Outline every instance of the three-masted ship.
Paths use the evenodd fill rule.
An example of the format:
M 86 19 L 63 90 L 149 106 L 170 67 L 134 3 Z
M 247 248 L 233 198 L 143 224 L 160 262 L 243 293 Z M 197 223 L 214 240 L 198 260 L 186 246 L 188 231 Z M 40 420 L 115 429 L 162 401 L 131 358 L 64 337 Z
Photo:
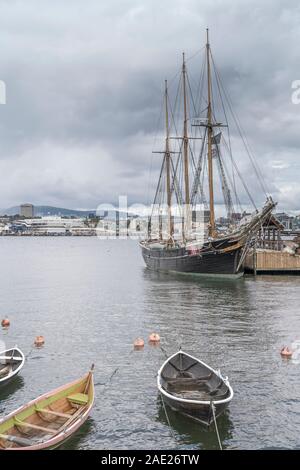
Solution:
M 243 263 L 247 253 L 254 243 L 258 232 L 265 220 L 270 216 L 275 204 L 269 195 L 261 211 L 256 208 L 254 201 L 233 157 L 229 129 L 229 121 L 225 105 L 228 104 L 239 133 L 248 153 L 248 149 L 215 65 L 210 46 L 207 29 L 207 42 L 203 49 L 204 59 L 198 89 L 198 97 L 193 97 L 184 54 L 174 108 L 171 106 L 167 81 L 165 81 L 164 102 L 165 128 L 165 143 L 163 151 L 155 152 L 164 155 L 151 214 L 148 223 L 148 237 L 140 242 L 143 257 L 147 267 L 153 270 L 178 272 L 188 274 L 238 277 L 243 275 Z M 236 208 L 241 208 L 236 181 L 237 176 L 241 181 L 240 186 L 244 188 L 254 206 L 254 211 L 243 218 Z M 215 222 L 216 194 L 218 199 L 223 196 L 223 204 L 218 204 L 227 210 L 222 224 Z M 258 167 L 249 153 L 254 175 L 263 183 Z M 221 111 L 225 122 L 220 122 L 216 117 L 217 111 Z M 177 107 L 181 109 L 181 128 L 179 134 L 178 113 Z M 216 97 L 220 99 L 219 107 L 214 105 Z M 218 173 L 220 185 L 216 185 L 216 173 Z

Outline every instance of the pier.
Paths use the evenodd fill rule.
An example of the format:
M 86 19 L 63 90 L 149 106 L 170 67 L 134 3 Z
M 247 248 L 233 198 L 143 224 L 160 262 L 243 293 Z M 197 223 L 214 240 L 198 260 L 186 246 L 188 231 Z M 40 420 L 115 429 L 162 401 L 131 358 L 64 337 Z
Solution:
M 282 251 L 262 249 L 257 249 L 250 252 L 246 257 L 244 266 L 246 273 L 258 274 L 287 274 L 300 275 L 300 255 L 296 254 L 292 254 L 288 252 Z

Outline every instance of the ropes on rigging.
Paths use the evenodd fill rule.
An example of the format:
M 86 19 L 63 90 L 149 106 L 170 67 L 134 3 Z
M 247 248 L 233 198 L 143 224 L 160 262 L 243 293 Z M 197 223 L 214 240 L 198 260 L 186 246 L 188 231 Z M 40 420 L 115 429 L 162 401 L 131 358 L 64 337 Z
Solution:
M 183 190 L 186 184 L 184 181 L 183 148 L 184 139 L 178 131 L 183 121 L 182 97 L 183 73 L 186 73 L 186 83 L 189 135 L 188 147 L 189 151 L 191 188 L 190 195 L 191 206 L 194 207 L 199 200 L 207 209 L 208 205 L 205 193 L 207 189 L 207 182 L 204 186 L 204 176 L 208 171 L 207 158 L 205 158 L 208 137 L 207 112 L 208 103 L 204 91 L 206 81 L 207 61 L 203 60 L 195 96 L 193 92 L 191 78 L 186 68 L 178 72 L 169 83 L 174 91 L 174 105 L 173 107 L 167 94 L 167 100 L 170 118 L 170 128 L 175 136 L 170 136 L 171 154 L 179 154 L 176 159 L 170 158 L 170 164 L 171 182 L 170 191 L 180 208 L 184 204 Z M 266 186 L 259 168 L 250 150 L 249 144 L 244 136 L 241 124 L 233 109 L 232 103 L 226 91 L 210 50 L 213 75 L 211 97 L 213 119 L 210 128 L 227 127 L 226 135 L 222 133 L 222 146 L 228 154 L 231 167 L 231 175 L 227 165 L 226 160 L 221 149 L 221 143 L 213 145 L 213 159 L 218 168 L 219 178 L 221 182 L 221 192 L 216 192 L 216 197 L 222 195 L 229 225 L 234 221 L 233 215 L 238 207 L 242 213 L 241 201 L 238 196 L 236 178 L 237 176 L 253 207 L 257 210 L 254 199 L 233 157 L 231 136 L 229 129 L 229 118 L 233 121 L 259 183 L 265 195 L 267 195 Z M 165 194 L 166 184 L 164 173 L 166 166 L 166 153 L 164 155 L 153 205 L 159 207 L 165 203 Z M 219 99 L 221 112 L 225 120 L 224 125 L 218 122 L 215 115 L 215 103 L 216 95 Z M 205 47 L 186 60 L 190 61 L 204 50 L 204 60 L 206 47 Z M 154 216 L 154 211 L 158 208 L 153 206 L 150 219 Z M 191 116 L 195 116 L 196 124 L 191 120 Z M 211 132 L 213 140 L 217 134 Z M 160 115 L 160 121 L 162 116 L 162 105 Z M 197 144 L 201 139 L 201 146 Z M 228 115 L 226 108 L 230 109 Z
M 257 164 L 254 157 L 251 152 L 249 145 L 245 136 L 240 122 L 237 115 L 234 112 L 232 103 L 230 98 L 226 91 L 219 73 L 213 58 L 212 53 L 211 55 L 212 61 L 216 76 L 217 82 L 222 90 L 232 116 L 234 121 L 247 153 L 256 175 L 261 186 L 261 188 L 266 197 L 268 192 L 266 186 L 265 182 L 260 169 Z

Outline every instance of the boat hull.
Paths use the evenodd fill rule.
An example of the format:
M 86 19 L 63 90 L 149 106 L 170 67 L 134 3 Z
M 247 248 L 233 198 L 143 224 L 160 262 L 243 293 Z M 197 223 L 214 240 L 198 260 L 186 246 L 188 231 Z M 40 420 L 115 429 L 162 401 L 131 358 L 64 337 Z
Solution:
M 219 371 L 216 371 L 206 364 L 198 359 L 180 350 L 179 352 L 167 359 L 158 372 L 157 380 L 157 384 L 164 406 L 167 405 L 173 410 L 194 420 L 208 426 L 223 413 L 231 401 L 233 396 L 233 391 L 227 378 L 224 379 Z
M 13 380 L 17 377 L 18 373 L 16 373 L 16 374 L 9 378 L 4 381 L 1 381 L 0 384 L 0 390 L 4 389 L 7 386 L 13 382 Z
M 56 389 L 41 396 L 16 410 L 0 421 L 0 434 L 4 434 L 18 438 L 20 434 L 15 432 L 15 420 L 18 419 L 20 423 L 25 422 L 27 418 L 34 416 L 30 421 L 31 424 L 38 424 L 38 428 L 44 432 L 46 431 L 46 435 L 39 439 L 39 435 L 33 436 L 33 439 L 38 438 L 37 442 L 33 442 L 27 446 L 21 442 L 18 446 L 3 448 L 3 442 L 0 450 L 16 451 L 37 450 L 51 450 L 57 448 L 63 444 L 75 434 L 88 418 L 94 402 L 94 387 L 92 371 L 82 378 Z M 68 400 L 68 394 L 84 390 L 88 397 L 88 402 L 82 406 L 82 412 L 76 416 L 76 413 L 63 416 L 68 418 L 67 424 L 59 428 L 55 434 L 51 437 L 47 430 L 51 431 L 56 431 L 56 429 L 51 428 L 51 424 L 55 421 L 48 421 L 41 420 L 41 423 L 34 421 L 37 416 L 36 407 L 40 405 L 42 409 L 46 407 L 52 412 L 56 402 L 60 401 L 59 409 L 61 408 L 62 400 Z M 44 428 L 48 424 L 50 428 Z M 42 424 L 43 428 L 39 428 Z
M 165 404 L 166 404 L 173 410 L 195 421 L 205 425 L 210 426 L 214 421 L 211 405 L 209 403 L 205 404 L 192 404 L 181 403 L 162 395 L 162 398 Z M 222 404 L 218 404 L 214 404 L 215 410 L 215 415 L 216 419 L 224 412 L 228 405 L 228 403 Z
M 156 271 L 174 272 L 179 273 L 193 275 L 229 277 L 236 278 L 243 276 L 243 268 L 238 267 L 241 255 L 241 247 L 228 252 L 220 253 L 214 252 L 190 254 L 183 249 L 171 250 L 154 250 L 144 245 L 141 245 L 142 255 L 147 268 Z

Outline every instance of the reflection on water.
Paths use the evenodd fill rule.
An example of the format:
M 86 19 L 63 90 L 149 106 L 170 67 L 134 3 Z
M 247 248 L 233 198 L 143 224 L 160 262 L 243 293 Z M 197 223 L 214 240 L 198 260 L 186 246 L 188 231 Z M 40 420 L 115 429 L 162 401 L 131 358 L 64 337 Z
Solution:
M 154 273 L 145 269 L 137 243 L 129 240 L 105 241 L 94 238 L 59 237 L 55 239 L 40 237 L 0 237 L 0 255 L 3 268 L 0 272 L 1 318 L 7 315 L 12 322 L 8 332 L 0 332 L 0 338 L 8 347 L 17 343 L 27 356 L 36 335 L 45 336 L 44 349 L 31 351 L 19 378 L 10 387 L 9 391 L 0 391 L 1 416 L 40 395 L 82 375 L 95 363 L 95 403 L 90 420 L 71 441 L 65 444 L 65 448 L 88 449 L 118 449 L 219 448 L 213 426 L 210 431 L 170 410 L 171 433 L 157 400 L 156 373 L 165 359 L 161 348 L 150 347 L 146 341 L 152 331 L 160 333 L 162 348 L 170 354 L 182 348 L 228 376 L 235 393 L 227 413 L 218 420 L 223 446 L 229 448 L 295 448 L 299 445 L 300 411 L 300 378 L 298 361 L 283 361 L 279 352 L 283 345 L 291 345 L 300 340 L 299 290 L 300 277 L 248 277 L 234 281 L 207 279 Z M 137 336 L 145 339 L 145 348 L 141 351 L 133 351 L 133 341 Z
M 88 438 L 89 434 L 93 433 L 95 429 L 92 418 L 88 418 L 88 419 L 74 435 L 63 444 L 59 447 L 59 450 L 75 450 L 84 449 L 85 447 L 86 446 L 80 444 L 84 441 L 84 440 Z
M 214 449 L 218 450 L 219 446 L 214 424 L 209 427 L 200 424 L 182 415 L 168 407 L 164 409 L 160 397 L 158 397 L 157 402 L 158 415 L 157 420 L 167 426 L 171 425 L 172 431 L 175 435 L 176 442 L 185 447 L 186 448 L 197 448 L 210 450 Z M 233 424 L 230 419 L 230 411 L 227 409 L 218 419 L 217 424 L 222 447 L 225 450 L 228 446 L 227 444 L 232 436 Z
M 0 391 L 0 409 L 2 412 L 2 406 L 1 408 L 2 401 L 6 400 L 11 396 L 18 390 L 22 388 L 24 385 L 24 380 L 21 375 L 17 375 L 11 382 L 6 385 L 1 386 Z
M 300 363 L 300 340 L 295 340 L 297 341 L 292 342 L 291 347 L 292 352 L 293 350 L 293 354 L 291 360 L 294 365 L 299 365 Z

